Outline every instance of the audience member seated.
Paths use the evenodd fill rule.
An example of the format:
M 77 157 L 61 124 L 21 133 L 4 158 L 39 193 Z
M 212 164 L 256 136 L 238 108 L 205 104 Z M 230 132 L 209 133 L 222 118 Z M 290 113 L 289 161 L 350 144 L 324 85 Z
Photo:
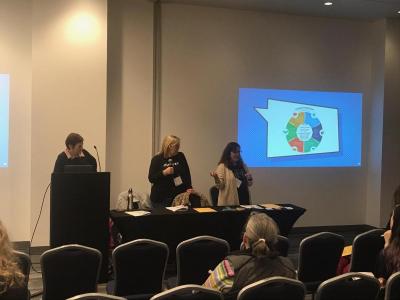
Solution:
M 0 220 L 0 300 L 21 300 L 28 299 L 28 290 L 24 280 L 24 276 L 19 268 L 15 258 L 7 232 Z
M 274 276 L 281 276 L 295 279 L 296 275 L 292 262 L 287 258 L 281 257 L 273 250 L 277 240 L 278 231 L 277 226 L 273 220 L 265 214 L 255 214 L 250 216 L 245 228 L 241 250 L 228 256 L 217 266 L 203 285 L 208 288 L 216 289 L 224 293 L 225 299 L 235 299 L 240 290 L 246 286 L 259 280 Z
M 384 233 L 385 242 L 385 246 L 380 255 L 378 262 L 378 269 L 377 276 L 382 286 L 385 284 L 387 279 L 394 273 L 400 271 L 400 205 L 398 205 L 394 208 L 390 222 L 390 229 Z

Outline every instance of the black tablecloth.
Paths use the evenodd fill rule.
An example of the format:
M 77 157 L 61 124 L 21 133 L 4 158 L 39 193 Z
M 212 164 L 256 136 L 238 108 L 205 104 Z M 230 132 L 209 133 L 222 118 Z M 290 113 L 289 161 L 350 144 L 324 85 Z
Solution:
M 240 246 L 244 226 L 249 216 L 252 211 L 263 212 L 273 218 L 279 227 L 281 235 L 287 236 L 297 220 L 306 210 L 298 206 L 287 204 L 279 204 L 285 208 L 280 210 L 252 209 L 227 211 L 222 207 L 213 207 L 218 212 L 208 213 L 200 213 L 190 209 L 187 211 L 172 212 L 164 208 L 154 209 L 149 215 L 137 217 L 133 217 L 123 212 L 111 211 L 111 217 L 118 230 L 122 235 L 122 242 L 126 242 L 137 239 L 144 238 L 151 239 L 163 242 L 169 246 L 170 252 L 170 258 L 174 258 L 177 245 L 181 242 L 187 239 L 202 235 L 209 235 L 221 238 L 227 240 L 231 246 L 231 250 L 238 250 Z

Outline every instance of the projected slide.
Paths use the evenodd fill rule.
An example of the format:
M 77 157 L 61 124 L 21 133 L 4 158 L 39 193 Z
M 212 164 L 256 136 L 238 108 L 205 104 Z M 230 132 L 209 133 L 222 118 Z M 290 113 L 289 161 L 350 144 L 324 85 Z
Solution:
M 9 124 L 9 75 L 5 74 L 0 74 L 0 168 L 8 167 L 8 146 Z
M 362 94 L 358 93 L 306 91 L 251 89 L 240 89 L 239 94 L 238 141 L 242 148 L 242 154 L 247 164 L 251 167 L 320 167 L 361 166 L 362 106 Z

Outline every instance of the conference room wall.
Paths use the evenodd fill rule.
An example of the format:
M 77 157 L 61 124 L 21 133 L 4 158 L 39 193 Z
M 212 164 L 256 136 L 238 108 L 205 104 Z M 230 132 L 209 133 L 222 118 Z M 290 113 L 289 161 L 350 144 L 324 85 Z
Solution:
M 146 0 L 114 0 L 108 2 L 108 48 L 107 113 L 107 170 L 112 172 L 111 181 L 111 207 L 114 207 L 119 193 L 131 187 L 136 191 L 149 193 L 149 186 L 147 175 L 151 157 L 152 143 L 152 100 L 153 78 L 153 3 Z
M 382 165 L 381 220 L 381 225 L 385 225 L 391 213 L 393 202 L 393 192 L 400 183 L 400 154 L 399 123 L 400 103 L 399 99 L 400 93 L 400 27 L 400 19 L 387 19 L 386 24 L 385 62 L 385 74 L 384 91 L 385 95 L 384 108 L 383 138 L 382 149 Z
M 100 151 L 100 157 L 104 169 L 106 136 L 106 78 L 107 56 L 107 0 L 94 1 L 88 0 L 79 0 L 75 1 L 65 0 L 33 0 L 32 51 L 32 118 L 31 149 L 32 161 L 31 184 L 31 200 L 32 206 L 30 220 L 30 227 L 32 231 L 40 209 L 42 197 L 51 175 L 57 155 L 65 149 L 65 138 L 69 132 L 80 132 L 85 139 L 85 148 L 95 155 L 93 145 L 96 144 Z M 44 204 L 43 213 L 33 245 L 49 245 L 49 193 Z
M 31 0 L 1 0 L 0 5 L 0 74 L 10 74 L 9 129 L 9 168 L 0 168 L 0 219 L 7 227 L 12 240 L 28 240 L 30 224 L 30 166 L 31 162 L 30 151 L 30 137 L 31 125 L 30 121 L 31 101 Z
M 309 17 L 174 4 L 163 4 L 162 9 L 162 59 L 161 126 L 162 135 L 173 133 L 182 138 L 182 150 L 186 155 L 191 169 L 194 187 L 204 193 L 208 193 L 208 189 L 213 183 L 208 174 L 216 166 L 225 143 L 237 139 L 237 97 L 239 87 L 362 92 L 364 113 L 371 107 L 370 91 L 372 54 L 370 22 L 328 18 Z M 365 223 L 366 195 L 366 152 L 363 150 L 362 168 L 257 168 L 251 170 L 254 176 L 254 185 L 251 189 L 253 202 L 293 203 L 307 208 L 307 212 L 297 224 L 302 226 L 356 224 Z M 363 149 L 369 144 L 367 128 L 363 133 Z M 364 129 L 368 123 L 373 119 L 364 119 Z
M 367 169 L 366 217 L 365 223 L 376 226 L 380 226 L 381 210 L 381 183 L 382 161 L 382 141 L 383 119 L 384 96 L 385 48 L 385 44 L 386 20 L 373 21 L 371 35 L 372 41 L 371 88 L 371 104 L 369 108 L 366 112 L 365 118 L 368 120 L 373 120 L 373 122 L 367 122 L 365 130 L 367 129 L 370 137 L 366 145 Z

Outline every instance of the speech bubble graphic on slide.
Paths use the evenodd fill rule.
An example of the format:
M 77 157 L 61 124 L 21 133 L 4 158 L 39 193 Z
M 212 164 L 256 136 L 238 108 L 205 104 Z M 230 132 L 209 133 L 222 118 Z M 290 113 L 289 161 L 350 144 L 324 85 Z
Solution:
M 318 154 L 339 152 L 339 126 L 338 109 L 332 108 L 324 107 L 271 99 L 267 99 L 267 108 L 255 108 L 258 113 L 268 122 L 267 145 L 267 158 Z

